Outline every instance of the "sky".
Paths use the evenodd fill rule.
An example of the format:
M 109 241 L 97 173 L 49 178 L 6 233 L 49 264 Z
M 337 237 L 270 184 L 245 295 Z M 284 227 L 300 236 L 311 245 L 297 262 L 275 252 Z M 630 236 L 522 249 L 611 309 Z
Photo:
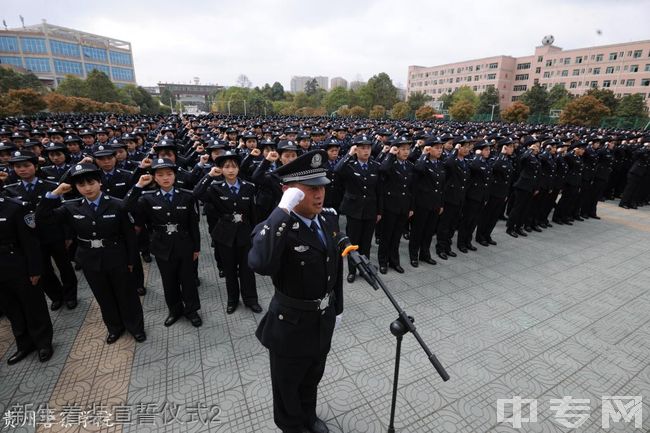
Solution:
M 406 87 L 408 65 L 430 66 L 497 55 L 523 56 L 532 54 L 545 35 L 554 35 L 556 46 L 568 49 L 650 39 L 647 23 L 650 12 L 650 0 L 501 0 L 491 1 L 449 0 L 445 1 L 371 0 L 239 0 L 235 1 L 159 0 L 155 2 L 114 0 L 96 2 L 69 0 L 2 0 L 0 15 L 10 28 L 20 26 L 19 14 L 25 18 L 25 25 L 40 24 L 44 18 L 49 23 L 131 42 L 138 85 L 151 86 L 159 82 L 189 83 L 197 76 L 203 84 L 235 85 L 240 74 L 246 75 L 255 87 L 278 81 L 288 90 L 291 77 L 295 75 L 342 77 L 349 81 L 360 79 L 364 81 L 381 72 L 387 72 L 395 84 Z

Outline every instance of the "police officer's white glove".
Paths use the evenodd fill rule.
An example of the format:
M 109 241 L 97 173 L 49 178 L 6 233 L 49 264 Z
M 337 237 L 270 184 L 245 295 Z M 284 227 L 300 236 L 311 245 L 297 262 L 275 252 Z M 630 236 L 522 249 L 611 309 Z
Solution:
M 335 327 L 335 329 L 339 327 L 339 326 L 342 321 L 342 314 L 340 314 L 336 316 Z
M 297 188 L 291 187 L 284 192 L 282 197 L 278 205 L 278 207 L 284 210 L 289 213 L 295 208 L 305 196 L 304 192 Z

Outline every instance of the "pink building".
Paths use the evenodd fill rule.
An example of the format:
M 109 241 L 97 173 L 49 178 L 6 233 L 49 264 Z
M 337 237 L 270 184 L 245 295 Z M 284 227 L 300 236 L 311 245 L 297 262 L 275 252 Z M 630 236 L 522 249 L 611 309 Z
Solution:
M 468 86 L 480 94 L 491 86 L 497 87 L 500 95 L 500 109 L 505 108 L 518 99 L 521 94 L 537 83 L 548 89 L 559 84 L 575 95 L 581 95 L 591 88 L 598 87 L 612 90 L 618 97 L 637 93 L 641 94 L 650 108 L 650 40 L 570 50 L 565 50 L 553 45 L 553 36 L 547 36 L 542 40 L 542 45 L 535 48 L 534 55 L 523 57 L 497 56 L 431 67 L 409 66 L 407 85 L 407 94 L 414 92 L 423 92 L 431 96 L 436 100 L 446 93 L 450 93 L 462 86 Z

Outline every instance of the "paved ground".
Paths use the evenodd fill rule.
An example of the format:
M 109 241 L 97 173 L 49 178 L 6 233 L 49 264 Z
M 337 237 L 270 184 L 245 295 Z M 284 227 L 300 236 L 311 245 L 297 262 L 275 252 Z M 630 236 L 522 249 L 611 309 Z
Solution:
M 650 431 L 650 210 L 626 211 L 610 204 L 601 204 L 601 221 L 590 220 L 572 227 L 560 226 L 524 239 L 511 239 L 499 224 L 494 238 L 500 244 L 432 266 L 411 269 L 404 253 L 402 258 L 407 274 L 388 273 L 385 280 L 409 314 L 413 315 L 423 337 L 446 367 L 452 379 L 443 384 L 412 337 L 405 336 L 396 422 L 398 432 L 560 432 L 569 430 L 559 425 L 549 407 L 549 399 L 567 396 L 589 400 L 590 416 L 577 432 L 615 431 L 619 432 Z M 105 331 L 92 296 L 83 281 L 79 308 L 53 313 L 55 357 L 43 366 L 33 357 L 9 368 L 5 361 L 14 349 L 7 319 L 0 320 L 0 412 L 16 405 L 48 403 L 55 417 L 52 428 L 39 427 L 38 431 L 211 432 L 270 432 L 274 430 L 267 354 L 252 334 L 260 317 L 243 308 L 230 317 L 225 314 L 225 282 L 218 278 L 206 244 L 201 260 L 203 328 L 196 329 L 183 320 L 169 329 L 162 326 L 166 313 L 158 271 L 153 265 L 148 274 L 149 293 L 143 298 L 148 342 L 138 345 L 128 336 L 111 346 L 104 345 Z M 394 341 L 387 328 L 396 315 L 383 295 L 359 281 L 345 287 L 346 305 L 342 326 L 337 329 L 320 391 L 318 412 L 334 432 L 386 432 L 393 369 Z M 608 431 L 601 424 L 601 398 L 605 395 L 643 396 L 643 428 L 635 431 L 633 422 L 613 423 Z M 516 429 L 510 424 L 497 422 L 497 398 L 538 399 L 538 421 Z M 261 303 L 265 308 L 272 294 L 269 278 L 258 278 Z M 112 427 L 98 427 L 110 411 Z M 1 431 L 31 431 L 35 429 L 3 427 Z M 512 416 L 512 406 L 506 405 L 506 417 Z M 36 412 L 43 422 L 47 411 Z

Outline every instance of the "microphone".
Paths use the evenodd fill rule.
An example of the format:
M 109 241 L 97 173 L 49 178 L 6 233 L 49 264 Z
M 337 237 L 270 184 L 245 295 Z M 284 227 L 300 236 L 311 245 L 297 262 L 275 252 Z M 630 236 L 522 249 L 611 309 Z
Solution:
M 348 236 L 342 233 L 338 233 L 335 237 L 337 247 L 342 257 L 349 257 L 361 276 L 376 290 L 378 289 L 375 279 L 372 276 L 374 272 L 368 259 L 364 256 L 359 254 L 357 251 L 359 249 L 358 245 L 352 245 Z

